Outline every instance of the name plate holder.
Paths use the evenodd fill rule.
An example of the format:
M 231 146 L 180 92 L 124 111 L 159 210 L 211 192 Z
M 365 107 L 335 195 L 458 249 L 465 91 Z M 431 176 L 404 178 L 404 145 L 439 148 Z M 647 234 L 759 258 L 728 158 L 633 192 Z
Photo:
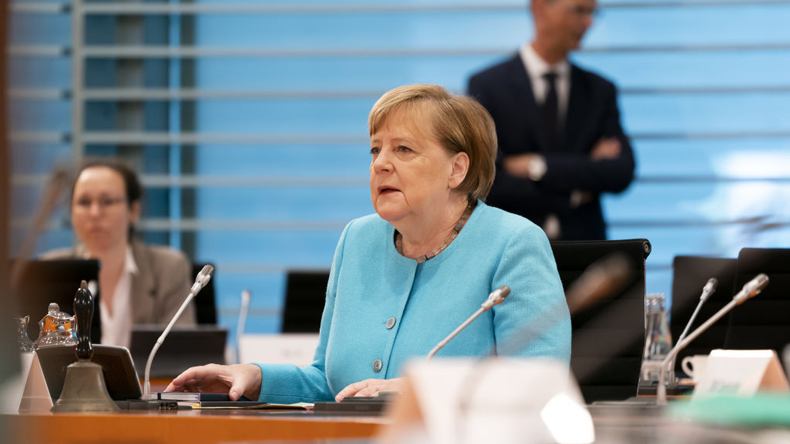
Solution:
M 23 361 L 24 366 L 23 370 L 27 368 L 27 375 L 25 384 L 19 405 L 19 413 L 36 413 L 49 412 L 53 406 L 53 402 L 44 375 L 38 355 L 34 353 L 25 354 L 25 358 L 30 361 Z
M 385 429 L 383 443 L 422 441 L 436 443 L 492 442 L 500 444 L 548 443 L 583 444 L 594 442 L 595 436 L 591 417 L 586 408 L 578 386 L 568 369 L 567 363 L 543 358 L 494 358 L 483 361 L 463 358 L 437 358 L 431 361 L 412 361 L 406 368 L 406 392 L 396 400 L 389 413 L 392 425 Z
M 780 393 L 790 393 L 790 386 L 785 376 L 775 351 L 771 350 L 730 350 L 718 349 L 711 352 L 707 362 L 707 370 L 693 392 L 692 400 L 703 397 L 715 395 L 730 395 L 748 397 L 755 395 L 759 391 L 764 391 Z

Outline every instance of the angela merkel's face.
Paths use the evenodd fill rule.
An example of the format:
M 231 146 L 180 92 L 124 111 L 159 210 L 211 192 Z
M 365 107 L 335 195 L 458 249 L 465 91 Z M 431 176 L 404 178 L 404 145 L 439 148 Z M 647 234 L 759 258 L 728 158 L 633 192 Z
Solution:
M 416 123 L 417 118 L 406 116 L 404 112 L 396 111 L 386 119 L 378 130 L 371 137 L 370 187 L 372 203 L 378 215 L 394 225 L 401 221 L 422 221 L 448 209 L 451 193 L 464 179 L 453 173 L 455 158 L 462 154 L 452 154 L 429 135 L 427 128 L 422 128 Z
M 128 241 L 128 226 L 139 219 L 140 211 L 139 201 L 130 205 L 127 200 L 124 178 L 116 171 L 108 167 L 97 166 L 87 168 L 82 171 L 76 181 L 72 198 L 71 211 L 72 224 L 77 235 L 92 254 L 99 254 L 126 245 Z

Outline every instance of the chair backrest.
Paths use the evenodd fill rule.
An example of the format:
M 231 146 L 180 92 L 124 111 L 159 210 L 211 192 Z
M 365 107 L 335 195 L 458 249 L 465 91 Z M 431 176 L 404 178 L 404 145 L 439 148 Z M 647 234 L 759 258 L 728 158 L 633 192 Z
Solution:
M 63 260 L 32 260 L 23 264 L 18 287 L 16 291 L 15 314 L 22 316 L 30 316 L 28 331 L 29 338 L 34 341 L 38 338 L 39 334 L 38 322 L 46 315 L 49 303 L 58 303 L 60 310 L 69 314 L 74 315 L 73 307 L 74 298 L 82 280 L 98 282 L 100 265 L 98 260 L 67 259 Z M 100 337 L 98 307 L 95 305 L 92 327 L 92 340 L 97 342 Z
M 790 249 L 767 249 L 743 248 L 739 254 L 734 285 L 735 292 L 739 291 L 746 283 L 759 273 L 766 273 L 770 279 L 768 286 L 757 296 L 734 308 L 730 315 L 728 332 L 725 341 L 725 347 L 731 349 L 774 349 L 781 355 L 783 347 L 790 342 Z
M 615 400 L 636 396 L 645 337 L 644 316 L 645 274 L 645 261 L 651 251 L 651 244 L 645 239 L 594 241 L 554 241 L 551 245 L 562 283 L 566 290 L 591 264 L 614 253 L 620 253 L 628 259 L 631 277 L 621 288 L 618 293 L 581 312 L 572 315 L 572 343 L 571 368 L 579 384 L 586 402 L 590 403 L 597 400 Z
M 217 311 L 216 307 L 214 283 L 216 278 L 216 267 L 214 274 L 207 284 L 194 299 L 192 303 L 195 305 L 197 321 L 198 324 L 217 324 Z M 192 269 L 192 277 L 197 276 L 204 266 L 210 264 L 193 264 Z
M 733 286 L 736 270 L 737 260 L 732 258 L 718 258 L 694 256 L 676 256 L 673 261 L 672 299 L 670 328 L 672 333 L 673 345 L 675 345 L 698 304 L 703 287 L 710 278 L 716 278 L 718 282 L 717 288 L 714 293 L 702 307 L 688 333 L 690 333 L 722 308 L 731 300 L 733 293 Z M 728 319 L 722 319 L 697 338 L 686 348 L 680 352 L 676 360 L 676 371 L 680 370 L 680 363 L 684 357 L 699 354 L 709 354 L 712 349 L 723 348 L 728 326 Z
M 281 333 L 319 333 L 321 319 L 324 307 L 329 276 L 329 270 L 290 270 L 287 275 L 285 302 L 283 311 Z

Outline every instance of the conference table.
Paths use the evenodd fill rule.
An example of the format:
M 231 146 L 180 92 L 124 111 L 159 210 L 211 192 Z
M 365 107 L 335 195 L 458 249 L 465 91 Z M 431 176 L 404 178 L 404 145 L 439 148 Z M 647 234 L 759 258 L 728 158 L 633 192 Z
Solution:
M 103 443 L 200 444 L 254 442 L 295 442 L 336 444 L 355 443 L 374 443 L 391 421 L 388 417 L 356 416 L 328 416 L 316 413 L 302 412 L 178 410 L 173 411 L 67 414 L 40 413 L 36 414 L 12 414 L 0 415 L 0 423 L 5 424 L 4 433 L 5 441 L 38 444 L 93 444 Z M 615 408 L 590 406 L 598 443 L 713 444 L 776 444 L 790 442 L 790 429 L 743 428 L 706 425 L 677 419 L 653 409 L 641 409 L 624 406 Z M 522 442 L 530 442 L 527 436 Z
M 14 441 L 28 443 L 72 444 L 144 443 L 197 444 L 292 440 L 310 442 L 318 440 L 362 438 L 370 438 L 376 435 L 379 427 L 387 421 L 379 417 L 349 416 L 319 416 L 309 413 L 247 411 L 198 411 L 181 410 L 177 411 L 124 411 L 116 413 L 84 413 L 80 414 L 50 413 L 2 415 L 2 421 L 17 435 Z

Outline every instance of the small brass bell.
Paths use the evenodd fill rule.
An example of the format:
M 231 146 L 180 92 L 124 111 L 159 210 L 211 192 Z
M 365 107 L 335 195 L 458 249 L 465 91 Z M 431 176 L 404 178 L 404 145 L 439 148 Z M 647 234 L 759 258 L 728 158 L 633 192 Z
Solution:
M 94 308 L 94 302 L 93 297 L 87 287 L 87 283 L 83 280 L 80 287 L 75 296 L 74 307 L 77 326 L 77 341 L 76 352 L 78 361 L 68 366 L 65 380 L 61 396 L 50 411 L 59 412 L 115 411 L 120 410 L 110 397 L 105 384 L 102 366 L 92 362 L 93 348 L 90 339 L 90 329 Z

